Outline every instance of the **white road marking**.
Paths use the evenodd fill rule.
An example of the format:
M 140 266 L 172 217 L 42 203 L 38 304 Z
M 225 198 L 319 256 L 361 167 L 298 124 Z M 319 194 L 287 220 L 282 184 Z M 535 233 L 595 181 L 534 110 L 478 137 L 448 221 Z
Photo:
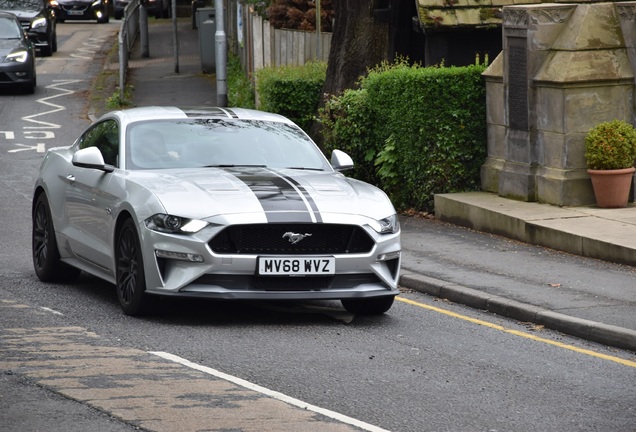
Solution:
M 23 148 L 8 150 L 8 153 L 15 153 L 23 151 L 34 150 L 38 153 L 43 153 L 47 150 L 46 149 L 45 143 L 38 143 L 34 146 L 16 143 L 15 145 Z
M 56 315 L 62 316 L 64 315 L 60 312 L 54 310 L 47 307 L 44 307 L 42 306 L 38 308 L 42 309 L 41 310 L 52 313 Z
M 36 100 L 35 101 L 54 108 L 55 109 L 23 117 L 22 120 L 36 124 L 39 126 L 25 126 L 24 129 L 46 129 L 51 128 L 56 129 L 61 127 L 61 125 L 40 120 L 36 120 L 34 118 L 66 110 L 66 107 L 49 102 L 49 100 L 63 96 L 69 95 L 75 93 L 75 91 L 61 87 L 70 84 L 81 82 L 81 80 L 62 80 L 54 84 L 50 85 L 45 88 L 50 89 L 60 90 L 62 93 Z
M 92 60 L 96 52 L 100 49 L 104 42 L 104 39 L 96 38 L 88 38 L 88 40 L 82 44 L 85 48 L 80 48 L 77 50 L 80 54 L 73 53 L 69 56 L 76 58 Z
M 389 432 L 386 430 L 336 412 L 319 407 L 288 396 L 282 393 L 274 391 L 242 379 L 199 364 L 194 363 L 175 355 L 164 352 L 149 352 L 149 353 L 180 364 L 230 382 L 253 391 L 263 394 L 272 398 L 306 410 L 314 412 L 344 423 L 349 424 L 370 432 Z

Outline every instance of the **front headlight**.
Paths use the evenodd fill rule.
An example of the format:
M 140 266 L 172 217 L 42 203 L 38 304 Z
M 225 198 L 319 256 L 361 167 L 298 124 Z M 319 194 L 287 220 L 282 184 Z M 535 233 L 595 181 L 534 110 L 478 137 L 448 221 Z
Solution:
M 203 229 L 208 223 L 204 221 L 179 217 L 165 214 L 156 214 L 145 220 L 146 227 L 152 230 L 165 233 L 178 234 L 188 234 L 195 233 Z
M 383 219 L 373 221 L 370 225 L 375 231 L 381 234 L 390 234 L 398 232 L 400 228 L 398 218 L 396 214 Z
M 35 19 L 31 24 L 31 28 L 33 29 L 38 28 L 44 26 L 46 26 L 47 23 L 45 18 L 43 17 L 42 17 Z
M 22 63 L 26 62 L 26 61 L 28 57 L 28 52 L 24 50 L 20 50 L 22 51 L 18 51 L 8 54 L 5 59 L 5 62 L 15 62 Z
M 102 0 L 97 0 L 92 3 L 92 7 L 97 7 L 101 6 L 101 4 Z

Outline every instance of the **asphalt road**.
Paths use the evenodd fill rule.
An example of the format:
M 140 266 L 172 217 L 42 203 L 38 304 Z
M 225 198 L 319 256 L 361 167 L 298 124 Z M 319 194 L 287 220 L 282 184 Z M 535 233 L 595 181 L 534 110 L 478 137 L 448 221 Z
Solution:
M 337 302 L 268 304 L 194 301 L 161 301 L 153 315 L 142 319 L 126 317 L 120 311 L 113 287 L 87 275 L 71 286 L 39 283 L 32 269 L 30 251 L 30 194 L 43 148 L 69 144 L 87 125 L 86 108 L 91 79 L 99 71 L 100 60 L 111 45 L 118 22 L 105 25 L 70 23 L 59 26 L 59 53 L 38 63 L 38 88 L 34 95 L 0 94 L 0 239 L 0 424 L 3 431 L 47 430 L 52 431 L 188 430 L 297 431 L 391 430 L 396 431 L 636 431 L 636 359 L 633 353 L 609 348 L 405 290 L 389 313 L 379 318 L 358 317 L 345 312 Z M 480 284 L 484 289 L 500 290 L 510 283 L 533 285 L 535 281 L 585 284 L 601 279 L 611 288 L 615 282 L 633 280 L 633 270 L 554 252 L 424 219 L 416 221 L 419 234 L 405 239 L 405 268 L 419 266 L 436 278 Z

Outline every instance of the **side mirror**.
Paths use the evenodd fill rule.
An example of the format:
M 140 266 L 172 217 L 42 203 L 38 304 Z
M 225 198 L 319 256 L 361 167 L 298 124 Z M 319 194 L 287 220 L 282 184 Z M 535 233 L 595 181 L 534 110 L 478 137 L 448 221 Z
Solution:
M 351 157 L 346 153 L 340 150 L 335 149 L 337 150 L 333 150 L 331 158 L 331 164 L 334 169 L 335 170 L 340 172 L 354 168 L 354 163 Z
M 106 172 L 110 172 L 114 171 L 114 167 L 111 165 L 106 165 L 101 152 L 97 147 L 89 147 L 76 151 L 72 158 L 72 164 L 75 166 L 85 168 L 101 170 Z

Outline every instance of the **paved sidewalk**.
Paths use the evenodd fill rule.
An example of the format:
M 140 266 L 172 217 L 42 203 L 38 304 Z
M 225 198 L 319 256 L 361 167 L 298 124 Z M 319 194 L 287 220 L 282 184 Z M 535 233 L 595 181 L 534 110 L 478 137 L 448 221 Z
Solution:
M 136 106 L 161 105 L 196 106 L 216 106 L 217 102 L 215 75 L 203 74 L 202 70 L 198 31 L 192 28 L 191 18 L 179 18 L 178 23 L 178 55 L 175 62 L 173 28 L 172 20 L 149 20 L 149 57 L 143 58 L 138 41 L 133 48 L 129 62 L 129 82 L 134 86 L 133 101 Z M 209 41 L 205 46 L 209 47 L 215 41 Z
M 626 209 L 605 210 L 592 208 L 567 208 L 508 200 L 489 193 L 443 194 L 436 198 L 436 216 L 442 220 L 526 242 L 576 254 L 636 266 L 636 207 L 633 203 Z M 616 322 L 627 323 L 619 326 L 577 317 L 576 307 L 568 308 L 568 314 L 559 312 L 545 296 L 523 301 L 516 298 L 528 298 L 527 293 L 514 293 L 515 287 L 510 287 L 510 296 L 495 295 L 435 278 L 412 269 L 404 272 L 400 283 L 405 287 L 519 320 L 540 324 L 552 329 L 611 346 L 636 351 L 636 279 L 633 285 L 615 289 L 621 292 L 607 307 L 607 313 L 620 318 Z M 175 72 L 172 23 L 167 20 L 153 23 L 149 26 L 150 58 L 141 58 L 138 47 L 133 50 L 130 66 L 131 72 L 130 78 L 134 88 L 134 104 L 138 106 L 148 105 L 213 106 L 217 103 L 214 76 L 202 74 L 197 30 L 192 30 L 190 20 L 179 20 L 179 73 Z M 403 227 L 405 237 L 416 233 L 407 231 L 413 228 Z

